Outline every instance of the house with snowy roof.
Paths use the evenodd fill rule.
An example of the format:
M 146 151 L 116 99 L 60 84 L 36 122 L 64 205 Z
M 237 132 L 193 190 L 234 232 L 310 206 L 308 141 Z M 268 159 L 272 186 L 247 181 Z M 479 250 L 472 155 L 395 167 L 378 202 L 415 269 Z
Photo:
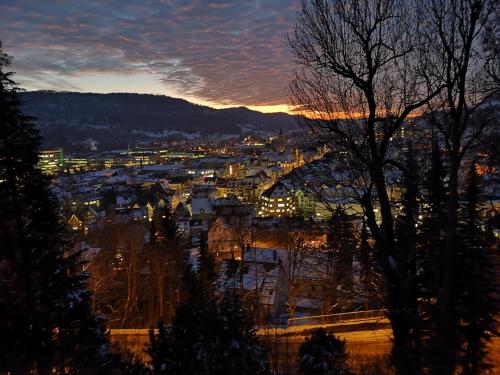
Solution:
M 136 202 L 136 197 L 132 195 L 119 195 L 118 197 L 117 195 L 115 202 L 116 204 L 115 209 L 120 210 L 129 209 L 132 205 L 132 204 Z
M 190 206 L 191 210 L 192 220 L 210 220 L 213 215 L 212 204 L 212 200 L 209 198 L 198 198 L 196 197 L 191 200 Z
M 251 241 L 251 230 L 250 226 L 240 225 L 236 224 L 232 225 L 228 220 L 220 216 L 218 216 L 210 225 L 208 232 L 208 248 L 215 258 L 219 260 L 232 259 L 230 258 L 241 259 L 241 248 Z
M 239 266 L 234 275 L 228 272 L 231 266 L 231 260 L 223 261 L 218 279 L 218 293 L 222 294 L 229 289 L 243 290 L 243 298 L 256 306 L 256 310 L 255 315 L 257 324 L 263 324 L 276 323 L 280 317 L 286 314 L 287 286 L 287 280 L 285 270 L 276 251 L 267 249 L 258 249 L 248 248 L 245 252 L 245 257 L 242 278 L 240 274 L 241 265 L 238 261 Z
M 283 182 L 279 181 L 261 194 L 261 205 L 257 215 L 265 217 L 272 216 L 278 217 L 292 216 L 296 209 L 294 202 L 293 195 Z

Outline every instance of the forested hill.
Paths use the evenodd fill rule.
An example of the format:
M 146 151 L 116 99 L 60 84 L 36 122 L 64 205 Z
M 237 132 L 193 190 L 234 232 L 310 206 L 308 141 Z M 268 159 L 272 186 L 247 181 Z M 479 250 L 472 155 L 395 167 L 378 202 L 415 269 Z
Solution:
M 297 121 L 293 116 L 283 113 L 266 114 L 241 107 L 225 109 L 218 109 L 197 105 L 181 99 L 157 95 L 120 93 L 106 94 L 42 91 L 22 93 L 23 113 L 35 117 L 45 139 L 45 146 L 50 147 L 56 146 L 71 149 L 79 149 L 82 142 L 90 139 L 97 142 L 100 149 L 108 149 L 125 146 L 135 142 L 146 141 L 158 137 L 190 137 L 197 133 L 204 134 L 240 134 L 242 129 L 275 132 L 282 128 L 286 131 L 297 127 Z

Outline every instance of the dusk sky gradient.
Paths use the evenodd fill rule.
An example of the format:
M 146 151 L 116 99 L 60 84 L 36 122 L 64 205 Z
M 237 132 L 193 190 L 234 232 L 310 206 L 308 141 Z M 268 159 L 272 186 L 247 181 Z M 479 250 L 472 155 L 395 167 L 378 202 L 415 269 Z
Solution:
M 4 51 L 14 57 L 13 70 L 17 71 L 17 80 L 28 90 L 44 89 L 89 92 L 135 92 L 161 94 L 183 98 L 199 103 L 218 107 L 242 105 L 265 111 L 285 110 L 287 101 L 285 91 L 294 66 L 287 39 L 295 24 L 298 6 L 298 0 L 282 0 L 208 1 L 196 0 L 132 1 L 126 0 L 112 1 L 0 0 L 0 37 Z

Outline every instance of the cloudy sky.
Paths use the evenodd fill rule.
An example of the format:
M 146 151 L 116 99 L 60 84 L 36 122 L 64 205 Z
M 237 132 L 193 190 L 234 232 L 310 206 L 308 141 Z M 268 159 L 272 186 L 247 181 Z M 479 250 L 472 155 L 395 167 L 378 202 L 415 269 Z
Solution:
M 286 36 L 294 27 L 298 5 L 298 0 L 166 0 L 162 1 L 104 0 L 67 1 L 63 0 L 0 0 L 0 37 L 4 51 L 15 57 L 13 66 L 22 85 L 28 90 L 45 89 L 91 92 L 136 92 L 162 94 L 180 97 L 200 103 L 216 106 L 238 105 L 255 106 L 264 111 L 283 109 L 287 101 L 284 91 L 293 67 Z

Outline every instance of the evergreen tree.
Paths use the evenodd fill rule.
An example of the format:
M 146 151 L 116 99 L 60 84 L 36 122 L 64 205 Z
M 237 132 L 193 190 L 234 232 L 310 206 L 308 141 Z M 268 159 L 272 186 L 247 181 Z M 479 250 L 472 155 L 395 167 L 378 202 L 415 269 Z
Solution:
M 454 307 L 455 323 L 457 327 L 456 350 L 459 356 L 458 365 L 461 374 L 472 375 L 480 374 L 491 368 L 491 364 L 487 360 L 488 349 L 487 345 L 491 338 L 498 335 L 497 328 L 496 314 L 498 310 L 498 298 L 494 270 L 494 255 L 493 250 L 496 242 L 492 234 L 482 229 L 479 214 L 479 183 L 474 164 L 470 170 L 468 184 L 465 199 L 459 212 L 459 222 L 458 235 L 460 240 L 455 261 L 455 266 L 457 277 L 454 293 L 455 299 Z
M 337 338 L 332 334 L 327 334 L 324 329 L 318 329 L 313 332 L 311 336 L 302 343 L 299 349 L 299 370 L 301 375 L 345 375 L 351 373 L 347 365 L 347 356 L 345 346 L 345 341 Z
M 148 252 L 150 259 L 150 266 L 152 270 L 155 287 L 153 297 L 156 302 L 156 308 L 153 308 L 156 319 L 167 322 L 171 322 L 177 305 L 183 300 L 183 285 L 182 280 L 187 253 L 185 240 L 179 230 L 170 206 L 167 205 L 159 211 L 154 220 L 154 227 L 156 231 L 155 241 L 148 246 Z
M 0 195 L 2 199 L 2 208 L 0 212 L 0 277 L 2 281 L 0 288 L 0 372 L 24 373 L 33 372 L 44 373 L 70 371 L 74 373 L 103 371 L 108 362 L 107 354 L 107 342 L 102 324 L 90 311 L 90 295 L 86 287 L 87 276 L 82 273 L 81 254 L 69 251 L 70 245 L 61 240 L 56 201 L 49 189 L 49 182 L 37 167 L 39 150 L 41 139 L 30 118 L 22 114 L 19 108 L 18 87 L 13 79 L 13 73 L 3 71 L 10 65 L 11 59 L 0 50 Z
M 392 306 L 388 306 L 388 313 L 392 323 L 393 330 L 398 330 L 400 334 L 395 340 L 391 354 L 393 359 L 404 357 L 408 359 L 407 369 L 408 373 L 418 373 L 419 363 L 418 327 L 417 284 L 416 257 L 417 240 L 418 194 L 416 167 L 413 157 L 413 151 L 411 143 L 408 148 L 401 186 L 403 193 L 401 197 L 400 215 L 395 218 L 395 252 L 394 257 L 390 256 L 388 260 L 391 266 L 400 276 L 400 280 L 398 300 L 402 303 L 402 307 L 395 313 L 400 317 L 404 318 L 399 322 L 392 318 L 395 310 Z M 410 369 L 410 365 L 415 367 Z
M 179 236 L 179 233 L 175 218 L 170 205 L 166 204 L 160 211 L 160 216 L 158 217 L 159 225 L 158 229 L 160 233 L 161 238 L 166 239 L 173 239 Z
M 365 221 L 363 219 L 360 236 L 360 240 L 357 258 L 359 265 L 359 279 L 362 298 L 365 309 L 381 308 L 383 304 L 382 285 L 382 280 L 380 272 L 378 272 L 377 260 L 375 256 L 375 249 L 370 245 L 368 232 Z
M 417 254 L 417 283 L 419 303 L 419 334 L 421 357 L 421 365 L 423 369 L 432 367 L 432 363 L 439 361 L 438 351 L 434 347 L 439 344 L 434 340 L 437 327 L 436 316 L 437 312 L 435 303 L 442 280 L 443 260 L 442 252 L 444 248 L 443 229 L 447 220 L 446 211 L 447 198 L 445 181 L 446 169 L 442 161 L 440 148 L 437 139 L 433 138 L 430 165 L 423 178 L 423 187 L 421 211 L 422 219 L 418 233 L 419 250 Z
M 266 353 L 262 346 L 258 341 L 255 335 L 254 321 L 251 317 L 249 312 L 242 304 L 236 289 L 225 294 L 219 306 L 219 318 L 221 321 L 221 348 L 222 360 L 225 364 L 223 373 L 232 374 L 252 375 L 267 374 Z
M 357 241 L 352 220 L 340 206 L 330 220 L 330 230 L 327 236 L 327 244 L 329 252 L 329 257 L 333 267 L 333 284 L 334 290 L 333 295 L 334 303 L 349 309 L 349 305 L 353 303 L 355 295 L 353 288 L 353 260 L 357 245 Z
M 200 236 L 199 250 L 198 269 L 198 277 L 200 281 L 202 287 L 206 294 L 209 299 L 213 294 L 213 285 L 215 281 L 217 276 L 215 270 L 215 261 L 213 256 L 209 252 L 206 237 L 206 235 L 203 231 Z
M 152 358 L 152 365 L 155 374 L 189 374 L 212 375 L 237 374 L 264 374 L 266 369 L 264 352 L 256 340 L 252 322 L 241 307 L 237 295 L 233 294 L 224 298 L 218 307 L 213 295 L 209 295 L 203 288 L 199 273 L 195 273 L 189 263 L 185 263 L 183 282 L 186 293 L 186 301 L 177 307 L 172 326 L 167 328 L 161 325 L 158 334 L 150 333 L 151 344 L 148 352 Z
M 199 282 L 191 266 L 185 263 L 183 279 L 187 293 L 187 300 L 177 307 L 171 328 L 164 328 L 161 323 L 158 335 L 151 334 L 151 345 L 149 352 L 152 358 L 152 364 L 155 374 L 209 374 L 218 373 L 215 371 L 223 365 L 217 359 L 219 346 L 218 331 L 219 325 L 215 304 L 211 301 L 207 300 Z
M 161 320 L 158 326 L 158 332 L 156 335 L 152 327 L 149 331 L 149 337 L 150 343 L 147 352 L 151 358 L 150 364 L 154 374 L 170 373 L 170 368 L 167 368 L 167 362 L 173 358 L 173 343 L 170 338 L 169 329 Z
M 480 188 L 474 166 L 470 170 L 466 193 L 459 209 L 457 233 L 457 245 L 455 251 L 453 271 L 452 309 L 449 317 L 452 324 L 450 335 L 455 356 L 456 370 L 463 374 L 480 374 L 491 367 L 486 361 L 488 343 L 491 337 L 497 334 L 495 316 L 498 306 L 494 273 L 494 254 L 495 238 L 482 227 L 479 212 L 479 196 Z M 436 303 L 443 280 L 444 269 L 442 252 L 444 248 L 444 229 L 447 218 L 446 170 L 442 164 L 438 144 L 434 142 L 430 167 L 424 179 L 423 209 L 422 213 L 423 219 L 419 229 L 418 243 L 419 247 L 417 267 L 418 275 L 418 289 L 420 350 L 422 371 L 439 367 L 442 360 L 435 333 L 438 327 L 439 310 Z

